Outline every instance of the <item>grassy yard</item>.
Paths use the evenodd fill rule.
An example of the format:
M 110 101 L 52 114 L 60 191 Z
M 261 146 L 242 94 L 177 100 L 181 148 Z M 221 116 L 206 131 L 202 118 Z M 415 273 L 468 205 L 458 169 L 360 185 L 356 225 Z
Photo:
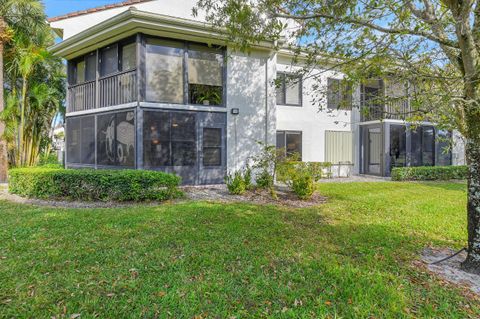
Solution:
M 359 183 L 343 184 L 327 183 L 320 186 L 321 193 L 329 198 L 328 203 L 316 208 L 297 210 L 249 204 L 217 204 L 198 202 L 116 209 L 57 209 L 20 205 L 0 202 L 0 317 L 59 318 L 80 314 L 82 318 L 167 318 L 231 318 L 260 317 L 291 318 L 477 318 L 480 314 L 480 305 L 462 296 L 459 290 L 442 285 L 411 263 L 426 245 L 459 248 L 465 246 L 465 185 L 448 183 Z

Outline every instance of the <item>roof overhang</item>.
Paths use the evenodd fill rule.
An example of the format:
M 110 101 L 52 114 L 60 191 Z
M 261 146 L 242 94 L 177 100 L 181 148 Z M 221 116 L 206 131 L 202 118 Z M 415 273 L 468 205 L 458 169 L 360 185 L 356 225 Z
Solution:
M 220 45 L 225 44 L 226 37 L 220 32 L 207 23 L 137 10 L 136 8 L 131 7 L 130 9 L 115 16 L 79 33 L 49 48 L 50 51 L 56 55 L 68 59 L 72 59 L 137 33 L 143 33 L 149 35 Z M 270 50 L 274 49 L 274 42 L 265 41 L 255 45 L 255 49 Z

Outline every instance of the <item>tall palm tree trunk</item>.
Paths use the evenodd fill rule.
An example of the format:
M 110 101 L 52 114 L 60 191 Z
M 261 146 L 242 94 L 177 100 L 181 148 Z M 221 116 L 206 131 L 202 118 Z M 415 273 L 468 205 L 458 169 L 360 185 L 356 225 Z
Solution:
M 5 128 L 5 124 L 0 120 L 0 182 L 6 182 L 7 180 L 8 163 L 7 152 L 7 146 L 6 142 L 3 137 L 4 132 Z M 6 23 L 0 15 L 0 112 L 4 111 L 4 94 L 3 71 L 3 59 L 4 43 L 1 37 L 5 33 L 6 29 Z

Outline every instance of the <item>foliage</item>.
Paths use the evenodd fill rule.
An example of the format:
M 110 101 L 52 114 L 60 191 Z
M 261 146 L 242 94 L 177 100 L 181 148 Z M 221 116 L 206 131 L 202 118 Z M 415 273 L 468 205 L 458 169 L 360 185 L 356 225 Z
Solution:
M 28 197 L 44 199 L 62 199 L 86 201 L 133 201 L 156 200 L 166 200 L 183 195 L 177 188 L 181 181 L 180 177 L 162 172 L 142 170 L 123 170 L 61 169 L 43 168 L 26 168 L 10 169 L 9 174 L 9 192 Z
M 190 93 L 193 103 L 198 104 L 218 105 L 222 105 L 222 91 L 221 87 L 219 87 L 208 85 L 204 85 L 196 84 L 192 86 L 192 89 Z
M 291 188 L 293 192 L 297 195 L 299 199 L 305 200 L 311 198 L 315 190 L 314 180 L 311 174 L 308 170 L 304 170 L 296 173 L 292 179 Z
M 172 318 L 210 317 L 215 318 L 406 318 L 440 318 L 459 319 L 480 317 L 480 305 L 461 290 L 446 284 L 427 273 L 423 267 L 411 267 L 425 246 L 461 248 L 465 245 L 466 224 L 465 215 L 466 185 L 458 183 L 420 183 L 384 182 L 380 183 L 324 183 L 320 185 L 322 193 L 329 201 L 318 207 L 294 210 L 272 205 L 256 205 L 252 203 L 217 203 L 193 201 L 164 205 L 138 205 L 109 208 L 66 208 L 25 205 L 0 201 L 0 276 L 1 316 L 8 318 L 71 318 L 78 313 L 83 318 L 159 318 L 169 313 Z
M 306 2 L 301 0 L 284 1 L 278 0 L 251 1 L 247 0 L 232 1 L 199 0 L 193 13 L 205 16 L 207 21 L 225 35 L 227 45 L 245 52 L 251 51 L 254 46 L 270 41 L 273 50 L 288 49 L 293 53 L 291 63 L 303 66 L 295 73 L 315 80 L 310 91 L 319 93 L 311 99 L 322 109 L 326 104 L 325 76 L 312 76 L 314 69 L 323 69 L 327 64 L 329 70 L 337 70 L 343 73 L 347 85 L 385 84 L 382 94 L 362 105 L 362 98 L 354 106 L 368 111 L 371 105 L 385 106 L 381 111 L 382 118 L 392 114 L 413 123 L 428 121 L 435 123 L 440 129 L 458 130 L 466 140 L 466 159 L 471 173 L 468 177 L 470 186 L 468 194 L 468 258 L 462 265 L 464 269 L 480 274 L 480 155 L 480 63 L 480 1 L 404 0 L 315 0 Z M 407 101 L 409 109 L 404 109 Z
M 236 171 L 232 174 L 228 173 L 225 179 L 225 180 L 227 188 L 230 194 L 239 195 L 243 194 L 245 192 L 246 188 L 245 179 L 241 171 Z
M 331 168 L 331 163 L 327 162 L 303 162 L 286 160 L 277 164 L 276 180 L 288 184 L 288 180 L 291 180 L 296 171 L 299 166 L 303 169 L 308 170 L 309 174 L 311 175 L 314 182 L 318 182 L 320 179 L 329 177 L 329 168 Z
M 253 163 L 252 169 L 254 169 L 256 178 L 256 185 L 260 188 L 273 190 L 274 183 L 277 165 L 282 159 L 278 151 L 274 145 L 266 145 L 262 142 L 258 142 L 262 149 L 260 153 L 252 157 Z
M 59 163 L 57 155 L 53 153 L 48 153 L 50 154 L 41 154 L 39 160 L 38 165 L 36 166 L 40 166 L 44 167 L 47 165 L 59 165 Z
M 62 103 L 65 97 L 65 82 L 64 67 L 60 58 L 55 57 L 46 49 L 54 43 L 53 34 L 46 22 L 46 18 L 41 1 L 35 0 L 22 0 L 18 1 L 2 0 L 0 7 L 11 34 L 5 43 L 4 61 L 5 67 L 5 109 L 0 111 L 0 120 L 6 124 L 5 132 L 0 132 L 7 144 L 9 162 L 11 166 L 31 166 L 37 163 L 42 152 L 50 152 L 54 121 L 57 114 L 64 112 Z
M 253 188 L 252 179 L 252 168 L 247 164 L 244 172 L 243 175 L 245 187 L 246 190 L 250 190 Z
M 426 166 L 424 167 L 401 167 L 393 168 L 391 173 L 391 177 L 393 181 L 417 181 L 436 180 L 440 180 L 467 179 L 468 175 L 468 166 Z

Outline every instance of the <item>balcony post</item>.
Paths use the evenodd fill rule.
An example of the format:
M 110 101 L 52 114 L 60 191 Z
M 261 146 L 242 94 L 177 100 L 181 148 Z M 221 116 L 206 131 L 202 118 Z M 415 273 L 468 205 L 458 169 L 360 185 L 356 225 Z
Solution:
M 100 64 L 99 49 L 96 49 L 96 69 L 95 88 L 95 103 L 94 107 L 95 109 L 100 107 L 100 92 L 99 88 L 100 68 Z

